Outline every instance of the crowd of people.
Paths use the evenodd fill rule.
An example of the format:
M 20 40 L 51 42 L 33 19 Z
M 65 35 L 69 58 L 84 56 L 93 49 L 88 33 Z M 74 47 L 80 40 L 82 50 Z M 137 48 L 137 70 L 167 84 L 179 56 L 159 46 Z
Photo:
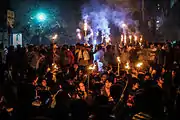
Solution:
M 65 45 L 61 46 L 55 45 L 47 46 L 43 45 L 39 46 L 32 45 L 28 45 L 24 47 L 19 46 L 15 47 L 11 46 L 6 48 L 1 52 L 0 61 L 0 120 L 7 120 L 75 120 L 135 120 L 179 120 L 180 103 L 179 99 L 180 87 L 179 75 L 180 53 L 180 47 L 178 44 L 173 46 L 169 43 L 166 44 L 134 46 L 117 46 L 109 45 L 105 46 L 101 44 L 96 46 L 91 45 L 79 44 L 72 46 Z M 140 66 L 136 65 L 141 62 Z M 118 56 L 120 60 L 116 60 Z M 94 69 L 89 69 L 90 67 Z

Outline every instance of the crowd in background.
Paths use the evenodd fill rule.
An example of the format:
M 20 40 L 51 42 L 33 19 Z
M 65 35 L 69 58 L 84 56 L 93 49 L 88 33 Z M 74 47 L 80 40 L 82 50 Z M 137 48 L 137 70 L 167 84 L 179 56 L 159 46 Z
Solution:
M 40 46 L 28 45 L 24 47 L 18 46 L 16 48 L 12 46 L 5 48 L 0 57 L 0 119 L 5 120 L 32 120 L 36 119 L 65 120 L 109 120 L 113 119 L 122 120 L 180 120 L 179 113 L 180 109 L 179 96 L 180 81 L 179 80 L 180 46 L 167 43 L 155 45 L 153 44 L 141 46 L 127 46 L 99 45 L 95 46 L 91 45 L 77 44 L 74 46 L 63 45 L 63 46 L 54 45 L 48 46 L 42 45 Z M 92 64 L 96 68 L 91 71 L 87 68 Z M 139 62 L 143 62 L 142 66 L 138 68 L 135 65 Z M 121 62 L 119 64 L 116 57 L 120 57 Z M 129 63 L 129 69 L 125 68 L 126 63 Z M 52 70 L 55 64 L 56 71 Z M 37 118 L 37 116 L 41 116 L 41 118 Z

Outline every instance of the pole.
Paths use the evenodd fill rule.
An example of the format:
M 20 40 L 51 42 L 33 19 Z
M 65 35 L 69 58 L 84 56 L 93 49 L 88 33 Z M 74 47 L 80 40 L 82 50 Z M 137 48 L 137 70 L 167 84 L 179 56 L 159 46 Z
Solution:
M 118 61 L 118 76 L 120 76 L 120 63 Z
M 55 57 L 54 53 L 55 55 L 54 51 L 55 53 L 54 46 L 54 39 L 52 39 L 52 44 L 53 50 L 53 63 L 55 63 L 55 58 L 54 57 Z

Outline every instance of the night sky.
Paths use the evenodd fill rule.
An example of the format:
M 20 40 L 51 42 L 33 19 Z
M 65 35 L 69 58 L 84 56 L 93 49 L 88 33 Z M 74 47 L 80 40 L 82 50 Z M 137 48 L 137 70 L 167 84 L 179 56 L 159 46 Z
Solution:
M 81 18 L 81 6 L 84 5 L 82 4 L 88 0 L 11 0 L 11 8 L 15 11 L 16 17 L 16 23 L 21 26 L 27 24 L 33 12 L 40 10 L 47 10 L 51 15 L 54 14 L 54 15 L 59 22 L 64 21 L 64 23 L 68 28 L 68 29 L 70 32 L 74 30 L 77 26 L 79 21 Z M 18 30 L 19 26 L 17 26 L 17 28 Z

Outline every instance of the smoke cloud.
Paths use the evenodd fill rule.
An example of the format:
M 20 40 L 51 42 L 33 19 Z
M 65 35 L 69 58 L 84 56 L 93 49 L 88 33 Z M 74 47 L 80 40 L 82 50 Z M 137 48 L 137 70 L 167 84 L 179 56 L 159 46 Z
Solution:
M 128 23 L 132 23 L 133 22 L 132 19 L 127 17 L 127 16 L 129 12 L 124 9 L 123 6 L 119 6 L 118 8 L 113 7 L 107 3 L 100 3 L 100 1 L 96 0 L 91 0 L 90 2 L 84 5 L 83 4 L 82 11 L 82 19 L 87 19 L 87 20 L 89 23 L 94 32 L 97 33 L 99 29 L 100 30 L 101 30 L 103 35 L 105 36 L 109 36 L 110 34 L 110 23 L 112 23 L 117 27 L 122 28 L 122 23 L 123 25 L 124 21 Z

